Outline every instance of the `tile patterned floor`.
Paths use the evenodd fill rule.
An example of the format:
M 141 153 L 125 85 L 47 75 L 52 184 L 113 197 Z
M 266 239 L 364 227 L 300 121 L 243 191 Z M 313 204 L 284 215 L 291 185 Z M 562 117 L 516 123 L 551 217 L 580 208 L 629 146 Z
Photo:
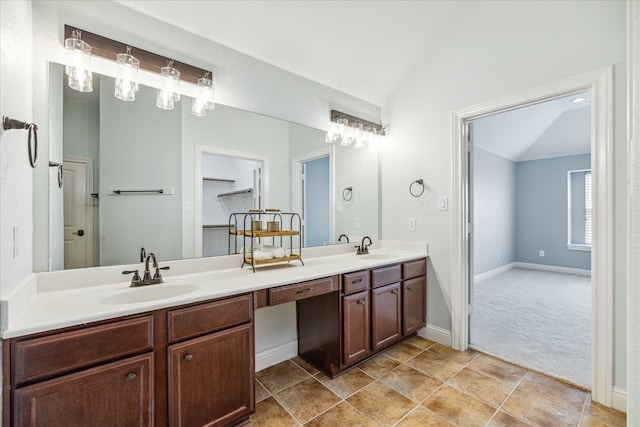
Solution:
M 441 426 L 536 427 L 540 426 L 611 427 L 626 426 L 624 414 L 592 402 L 588 393 L 545 376 L 526 370 L 474 351 L 459 352 L 417 336 L 392 347 L 356 368 L 332 380 L 298 357 L 286 361 L 256 373 L 256 412 L 251 418 L 250 426 L 286 427 L 290 426 L 371 427 L 386 426 L 413 427 Z

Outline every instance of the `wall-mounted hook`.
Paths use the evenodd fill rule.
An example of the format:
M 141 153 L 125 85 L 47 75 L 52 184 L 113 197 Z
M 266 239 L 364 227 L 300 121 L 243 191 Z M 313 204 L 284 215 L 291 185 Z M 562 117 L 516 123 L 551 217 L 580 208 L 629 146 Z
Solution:
M 410 184 L 409 189 L 410 194 L 414 197 L 420 197 L 424 192 L 425 188 L 423 179 L 417 179 Z
M 352 199 L 353 195 L 353 188 L 351 187 L 346 187 L 343 191 L 342 196 L 345 201 L 349 201 Z
M 49 167 L 57 167 L 58 169 L 58 187 L 61 188 L 63 187 L 63 164 L 61 163 L 49 161 Z
M 28 123 L 13 119 L 3 116 L 3 130 L 20 129 L 28 129 L 28 148 L 29 162 L 32 168 L 35 168 L 37 161 L 38 144 L 37 135 L 38 126 L 34 123 Z M 34 141 L 34 145 L 32 148 L 32 137 Z

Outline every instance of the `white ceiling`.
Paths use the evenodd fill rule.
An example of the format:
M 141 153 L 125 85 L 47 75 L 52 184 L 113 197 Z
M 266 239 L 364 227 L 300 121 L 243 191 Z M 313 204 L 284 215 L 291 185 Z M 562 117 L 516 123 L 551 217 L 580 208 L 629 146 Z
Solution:
M 121 4 L 296 74 L 380 106 L 385 103 L 404 79 L 410 75 L 461 13 L 466 9 L 470 1 L 291 1 L 190 1 L 116 0 Z
M 588 91 L 500 113 L 474 120 L 473 139 L 476 146 L 514 161 L 530 160 L 589 153 L 591 141 L 590 119 L 591 113 L 591 95 Z M 570 101 L 579 97 L 586 98 L 581 104 Z

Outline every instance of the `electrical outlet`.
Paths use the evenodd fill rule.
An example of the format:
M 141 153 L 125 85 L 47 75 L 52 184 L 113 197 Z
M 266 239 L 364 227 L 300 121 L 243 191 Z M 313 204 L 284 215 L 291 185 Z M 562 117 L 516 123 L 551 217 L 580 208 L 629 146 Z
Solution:
M 539 250 L 539 257 L 544 257 L 545 255 L 545 251 L 543 250 Z
M 354 217 L 353 220 L 353 227 L 357 229 L 360 228 L 360 218 L 358 217 Z
M 415 231 L 416 229 L 416 219 L 414 218 L 408 218 L 408 231 Z

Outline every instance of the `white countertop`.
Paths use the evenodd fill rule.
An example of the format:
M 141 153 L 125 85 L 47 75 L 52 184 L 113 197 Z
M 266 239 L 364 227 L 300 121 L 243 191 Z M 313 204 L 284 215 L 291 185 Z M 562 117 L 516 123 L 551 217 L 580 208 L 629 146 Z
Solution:
M 427 256 L 427 245 L 423 243 L 384 241 L 378 241 L 373 245 L 369 255 L 357 256 L 349 246 L 320 248 L 311 248 L 303 251 L 304 267 L 299 261 L 256 267 L 255 274 L 250 267 L 239 268 L 240 256 L 221 257 L 216 262 L 210 259 L 164 262 L 160 266 L 171 265 L 171 270 L 163 273 L 165 283 L 136 288 L 129 288 L 130 276 L 122 276 L 121 270 L 140 268 L 140 265 L 107 267 L 74 271 L 41 273 L 6 301 L 1 301 L 3 309 L 13 314 L 4 319 L 6 326 L 2 331 L 2 339 L 15 337 L 175 306 L 310 280 L 390 264 L 408 261 Z M 160 293 L 174 290 L 189 293 L 141 302 L 108 304 L 109 298 L 119 298 L 123 293 L 143 292 Z

